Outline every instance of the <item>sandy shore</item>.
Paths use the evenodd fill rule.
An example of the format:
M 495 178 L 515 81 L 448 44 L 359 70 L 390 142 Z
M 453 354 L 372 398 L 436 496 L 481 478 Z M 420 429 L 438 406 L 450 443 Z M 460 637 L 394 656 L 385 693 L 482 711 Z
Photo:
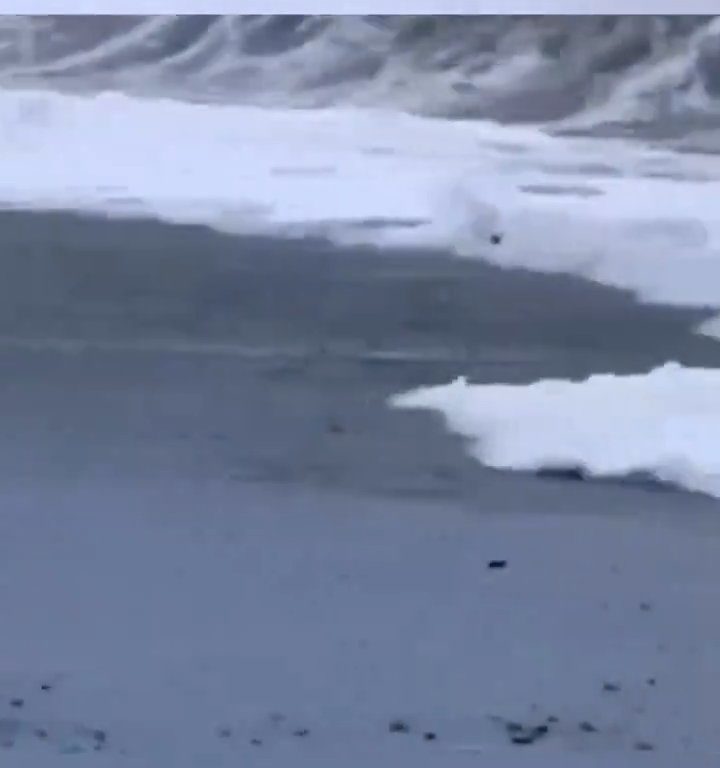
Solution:
M 720 366 L 720 345 L 689 332 L 703 314 L 638 305 L 622 293 L 567 278 L 498 269 L 437 255 L 336 248 L 324 242 L 225 237 L 200 228 L 27 213 L 0 215 L 0 383 L 3 504 L 0 513 L 0 592 L 2 603 L 0 738 L 4 765 L 56 766 L 68 752 L 92 752 L 93 765 L 234 766 L 245 760 L 268 766 L 478 766 L 481 752 L 495 765 L 634 765 L 651 746 L 653 765 L 713 765 L 718 752 L 720 535 L 718 504 L 708 498 L 620 485 L 571 483 L 490 472 L 474 464 L 431 416 L 388 410 L 388 395 L 463 374 L 477 381 L 528 381 L 548 375 L 583 376 L 594 371 L 642 371 L 670 359 L 693 365 Z M 407 723 L 410 733 L 389 733 L 392 719 Z

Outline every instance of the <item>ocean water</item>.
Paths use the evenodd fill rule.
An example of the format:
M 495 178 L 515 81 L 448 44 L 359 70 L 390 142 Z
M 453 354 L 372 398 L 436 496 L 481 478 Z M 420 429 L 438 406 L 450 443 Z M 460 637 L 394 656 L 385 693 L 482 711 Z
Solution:
M 659 766 L 713 766 L 719 749 L 717 722 L 720 465 L 714 440 L 720 431 L 720 207 L 718 21 L 711 17 L 47 17 L 0 19 L 0 403 L 3 409 L 0 574 L 4 654 L 0 664 L 0 753 L 8 765 L 54 768 L 75 753 L 113 765 L 229 766 L 259 760 L 267 766 L 466 766 L 486 755 L 510 768 L 526 757 L 546 766 L 634 766 L 646 751 Z
M 443 249 L 461 258 L 485 260 L 503 267 L 569 273 L 634 292 L 640 301 L 707 309 L 720 305 L 720 222 L 715 201 L 720 191 L 720 162 L 710 139 L 716 106 L 715 58 L 717 22 L 702 17 L 459 18 L 447 17 L 227 18 L 205 17 L 78 17 L 13 18 L 3 24 L 0 148 L 3 158 L 0 198 L 5 207 L 99 212 L 113 216 L 142 215 L 170 222 L 203 224 L 224 233 L 327 237 L 335 243 Z M 715 477 L 714 458 L 701 459 L 707 449 L 652 438 L 678 409 L 663 404 L 649 420 L 652 448 L 646 458 L 611 462 L 614 471 L 655 470 L 670 463 Z M 691 374 L 673 366 L 666 369 L 681 402 L 692 400 Z M 547 455 L 537 454 L 537 466 L 561 461 L 549 444 Z M 718 321 L 709 316 L 696 330 L 715 336 Z M 587 463 L 581 449 L 562 455 L 562 462 Z

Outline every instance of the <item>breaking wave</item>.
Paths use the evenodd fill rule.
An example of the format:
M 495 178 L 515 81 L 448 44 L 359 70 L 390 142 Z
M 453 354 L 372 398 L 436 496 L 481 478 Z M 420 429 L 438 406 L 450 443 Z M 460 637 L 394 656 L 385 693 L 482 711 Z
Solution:
M 373 106 L 441 117 L 549 124 L 555 130 L 642 133 L 668 139 L 700 131 L 705 142 L 714 140 L 716 126 L 720 126 L 720 24 L 715 17 L 689 16 L 514 16 L 379 16 L 361 17 L 249 16 L 77 17 L 7 17 L 0 22 L 0 77 L 5 87 L 16 85 L 98 90 L 107 89 L 266 106 Z

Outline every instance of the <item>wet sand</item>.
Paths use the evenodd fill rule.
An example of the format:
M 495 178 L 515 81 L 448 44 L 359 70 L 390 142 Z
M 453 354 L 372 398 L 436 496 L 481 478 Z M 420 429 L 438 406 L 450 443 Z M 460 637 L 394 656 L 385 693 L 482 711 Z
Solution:
M 518 764 L 502 718 L 560 721 L 537 747 L 552 766 L 573 765 L 580 752 L 595 765 L 629 766 L 642 740 L 653 742 L 660 765 L 703 764 L 717 748 L 717 658 L 709 651 L 720 639 L 714 601 L 720 581 L 718 502 L 705 497 L 621 484 L 586 484 L 487 471 L 465 457 L 461 445 L 431 416 L 389 410 L 385 400 L 394 393 L 464 374 L 477 381 L 526 382 L 540 377 L 642 371 L 667 360 L 720 367 L 720 344 L 691 334 L 704 313 L 637 305 L 629 295 L 570 278 L 507 271 L 438 254 L 336 247 L 326 242 L 227 237 L 202 228 L 11 211 L 0 216 L 0 383 L 3 510 L 0 516 L 0 583 L 4 591 L 2 695 L 27 697 L 23 711 L 11 721 L 0 714 L 0 734 L 12 731 L 12 759 L 24 760 L 33 749 L 49 766 L 73 740 L 92 750 L 87 728 L 107 728 L 112 755 L 129 754 L 137 765 L 235 765 L 262 748 L 265 765 L 476 765 L 478 750 L 492 753 L 495 766 Z M 387 733 L 391 718 L 407 718 L 417 739 Z M 36 694 L 43 677 L 57 681 L 52 697 Z M 602 684 L 618 677 L 622 691 L 609 697 Z M 506 558 L 508 568 L 490 573 L 487 562 Z M 423 729 L 439 732 L 432 746 L 419 738 Z M 307 726 L 313 737 L 299 742 L 292 733 Z M 577 726 L 589 718 L 598 729 L 590 735 Z M 38 726 L 50 736 L 38 744 Z

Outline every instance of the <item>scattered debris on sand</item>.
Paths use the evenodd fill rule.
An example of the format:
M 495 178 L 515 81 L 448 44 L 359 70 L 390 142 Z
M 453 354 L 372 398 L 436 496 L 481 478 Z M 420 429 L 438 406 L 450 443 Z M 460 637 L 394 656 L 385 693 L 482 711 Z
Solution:
M 339 421 L 335 419 L 330 419 L 327 424 L 327 433 L 335 435 L 341 435 L 346 433 L 346 427 Z
M 390 733 L 403 733 L 405 734 L 410 732 L 410 728 L 408 724 L 404 721 L 400 720 L 394 720 L 389 723 L 388 729 Z
M 505 731 L 512 744 L 519 745 L 530 745 L 543 738 L 549 734 L 551 728 L 546 724 L 527 725 L 514 721 L 505 721 L 504 724 Z
M 655 749 L 654 745 L 649 742 L 643 741 L 639 741 L 634 744 L 634 749 L 637 751 L 654 751 Z
M 585 733 L 597 733 L 598 729 L 589 721 L 581 721 L 578 727 L 581 731 Z

